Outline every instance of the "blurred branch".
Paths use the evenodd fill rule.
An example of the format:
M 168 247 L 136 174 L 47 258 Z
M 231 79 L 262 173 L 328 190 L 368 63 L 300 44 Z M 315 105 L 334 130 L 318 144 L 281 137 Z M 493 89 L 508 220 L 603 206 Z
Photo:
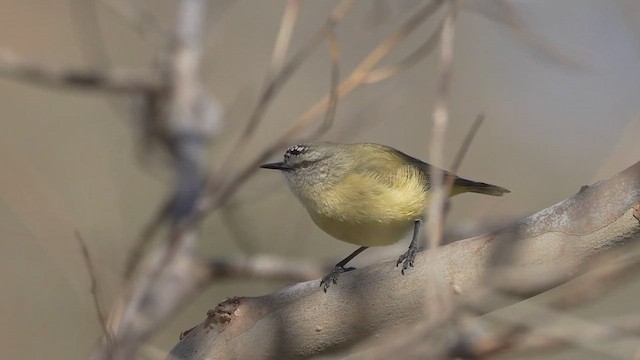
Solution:
M 429 151 L 429 162 L 433 165 L 430 169 L 431 179 L 430 178 L 431 196 L 427 213 L 427 222 L 426 226 L 429 240 L 429 248 L 434 249 L 439 246 L 441 241 L 444 221 L 443 216 L 443 210 L 447 196 L 445 192 L 443 180 L 444 174 L 440 167 L 444 164 L 444 143 L 449 120 L 448 102 L 449 102 L 451 82 L 453 73 L 455 26 L 455 22 L 457 14 L 457 5 L 455 0 L 448 1 L 450 7 L 443 23 L 440 41 L 441 48 L 439 77 L 435 103 L 432 115 L 432 127 Z
M 171 205 L 171 200 L 165 200 L 163 204 L 157 208 L 152 217 L 144 226 L 142 230 L 136 239 L 128 255 L 125 267 L 124 276 L 124 280 L 127 281 L 131 279 L 144 253 L 145 247 L 156 234 L 166 219 Z
M 279 71 L 275 74 L 268 77 L 267 83 L 258 102 L 251 115 L 242 137 L 243 138 L 249 137 L 257 127 L 271 101 L 290 77 L 317 47 L 321 45 L 325 38 L 334 31 L 335 27 L 339 24 L 355 2 L 355 0 L 341 0 L 334 9 L 325 23 L 299 51 L 291 57 L 289 61 L 282 65 L 278 65 L 278 63 L 272 63 L 272 69 Z M 273 60 L 277 61 L 278 57 L 274 56 Z M 282 26 L 287 26 L 284 22 Z
M 205 206 L 193 207 L 199 198 L 205 176 L 204 145 L 213 132 L 215 119 L 210 115 L 212 106 L 197 79 L 201 49 L 201 25 L 204 3 L 200 0 L 182 0 L 177 24 L 176 47 L 168 62 L 167 95 L 168 114 L 166 120 L 167 145 L 176 160 L 177 185 L 173 198 L 166 206 L 169 210 L 161 210 L 146 229 L 128 267 L 130 275 L 139 259 L 140 250 L 169 214 L 173 222 L 168 242 L 151 254 L 151 261 L 144 267 L 126 295 L 117 304 L 110 320 L 114 329 L 114 359 L 130 358 L 158 326 L 172 316 L 178 307 L 197 293 L 211 280 L 239 276 L 298 280 L 319 272 L 314 268 L 302 268 L 297 264 L 255 262 L 257 261 L 215 262 L 205 266 L 192 254 L 198 241 L 195 228 L 207 210 L 221 205 L 249 176 L 241 172 L 224 187 L 209 186 L 215 196 L 213 202 L 208 198 L 201 199 Z M 262 156 L 266 157 L 305 131 L 320 112 L 326 111 L 324 119 L 312 134 L 320 134 L 332 125 L 338 99 L 365 83 L 366 74 L 422 22 L 437 10 L 442 1 L 433 1 L 413 16 L 397 31 L 372 51 L 339 87 L 339 46 L 332 30 L 352 4 L 353 0 L 340 3 L 324 26 L 316 35 L 319 40 L 328 39 L 331 58 L 331 90 L 327 96 L 309 109 L 289 131 Z M 269 86 L 282 85 L 316 45 L 312 41 L 283 66 Z M 288 27 L 293 26 L 293 15 L 285 16 L 284 33 L 280 39 L 280 49 L 286 49 Z M 108 357 L 107 346 L 100 346 L 95 350 L 93 358 L 100 359 Z M 266 106 L 277 87 L 265 91 L 268 95 L 263 101 Z M 256 164 L 246 167 L 249 174 L 255 170 Z M 253 125 L 249 122 L 247 137 L 251 133 Z M 164 299 L 161 303 L 147 301 L 150 299 Z M 281 54 L 275 53 L 276 69 L 278 59 Z
M 573 339 L 578 339 L 585 344 L 607 341 L 616 341 L 628 338 L 633 334 L 637 335 L 640 331 L 640 315 L 636 314 L 630 314 L 628 315 L 605 319 L 599 319 L 597 324 L 591 323 L 586 326 L 576 326 L 572 323 L 568 323 L 557 322 L 553 325 L 544 327 L 530 333 L 517 336 L 510 342 L 510 347 L 505 350 L 518 353 L 541 351 L 549 351 L 555 349 L 561 348 L 574 343 Z M 620 355 L 625 359 L 629 358 L 628 354 L 608 354 L 611 355 Z M 639 341 L 636 335 L 635 339 L 636 343 Z
M 340 51 L 338 41 L 336 36 L 334 33 L 330 33 L 327 38 L 329 43 L 331 67 L 329 101 L 323 122 L 320 125 L 315 132 L 318 136 L 324 133 L 330 129 L 334 122 L 338 100 L 338 88 L 340 76 L 340 69 L 339 65 Z
M 118 93 L 152 93 L 158 91 L 163 87 L 163 83 L 154 73 L 150 72 L 121 69 L 101 70 L 58 67 L 34 62 L 20 58 L 6 50 L 0 50 L 0 76 L 25 81 L 44 86 L 65 87 L 88 89 Z
M 586 260 L 582 266 L 586 272 L 555 289 L 552 298 L 545 301 L 545 307 L 532 304 L 522 306 L 517 316 L 494 313 L 491 318 L 498 318 L 508 324 L 505 329 L 491 333 L 484 331 L 481 335 L 475 330 L 473 335 L 467 331 L 460 332 L 451 352 L 462 356 L 476 358 L 484 357 L 501 352 L 530 351 L 569 345 L 573 344 L 584 347 L 583 340 L 591 341 L 600 336 L 603 340 L 614 335 L 616 330 L 611 328 L 606 324 L 590 324 L 578 326 L 570 331 L 566 331 L 567 327 L 579 320 L 574 318 L 564 321 L 567 316 L 559 311 L 572 308 L 598 298 L 631 281 L 640 274 L 640 243 L 637 242 Z M 510 294 L 497 290 L 483 294 L 477 299 L 466 299 L 465 306 L 470 307 L 476 312 L 484 313 L 482 306 L 492 302 L 512 302 L 538 292 L 540 288 L 544 289 L 562 282 L 567 277 L 557 273 L 556 276 L 539 279 L 520 279 L 519 284 L 501 282 L 501 287 L 508 289 Z M 638 320 L 625 323 L 626 328 L 633 327 Z M 504 299 L 510 296 L 518 299 Z
M 258 101 L 253 110 L 241 135 L 231 148 L 230 152 L 226 155 L 216 170 L 215 174 L 222 174 L 226 173 L 232 159 L 236 158 L 238 152 L 242 149 L 242 145 L 254 132 L 263 118 L 268 107 L 279 91 L 295 72 L 322 42 L 332 34 L 334 30 L 354 4 L 356 0 L 341 0 L 336 6 L 324 24 L 288 61 L 284 62 L 285 54 L 290 41 L 291 31 L 295 23 L 299 5 L 295 0 L 287 4 L 273 52 L 270 70 L 266 77 L 265 84 Z M 251 165 L 254 169 L 258 165 Z M 217 183 L 211 186 L 216 187 Z
M 276 40 L 274 46 L 268 78 L 280 72 L 284 66 L 285 62 L 285 58 L 287 53 L 295 24 L 297 20 L 300 8 L 300 0 L 289 0 L 285 8 Z M 333 21 L 334 26 L 338 23 Z
M 589 187 L 566 200 L 518 222 L 512 226 L 492 234 L 457 242 L 438 248 L 436 261 L 425 261 L 431 250 L 418 254 L 415 268 L 404 276 L 399 275 L 390 261 L 346 273 L 329 297 L 318 289 L 316 281 L 298 284 L 265 296 L 234 299 L 233 307 L 223 322 L 206 321 L 195 327 L 170 353 L 168 359 L 211 359 L 248 358 L 257 359 L 302 358 L 350 346 L 374 334 L 402 324 L 402 337 L 406 337 L 407 323 L 431 315 L 425 305 L 437 292 L 426 279 L 443 278 L 454 301 L 463 301 L 472 297 L 488 285 L 495 288 L 497 280 L 486 276 L 495 249 L 507 241 L 518 243 L 517 251 L 511 256 L 511 271 L 527 279 L 535 279 L 537 274 L 543 276 L 552 270 L 566 281 L 576 277 L 588 259 L 624 244 L 634 242 L 640 237 L 640 225 L 635 217 L 635 206 L 640 203 L 640 162 L 615 176 Z M 535 282 L 534 290 L 521 292 L 526 298 L 558 286 L 557 280 L 544 285 Z M 522 297 L 510 297 L 507 301 L 490 303 L 481 310 L 485 313 L 511 304 Z M 375 347 L 362 354 L 381 354 L 380 349 Z M 426 333 L 437 331 L 437 327 L 427 328 Z M 527 280 L 522 280 L 520 286 L 525 288 Z M 506 286 L 497 287 L 506 292 Z
M 468 131 L 455 157 L 450 170 L 451 173 L 456 174 L 460 167 L 477 132 L 484 121 L 485 115 L 481 113 L 477 116 L 472 125 Z M 455 178 L 449 176 L 447 183 L 447 190 L 451 189 Z
M 229 280 L 237 278 L 246 279 L 255 279 L 273 281 L 306 281 L 318 278 L 323 275 L 333 267 L 328 263 L 323 265 L 319 264 L 315 264 L 307 260 L 301 261 L 292 260 L 274 255 L 261 254 L 247 257 L 233 259 L 225 258 L 209 261 L 201 265 L 208 268 L 209 280 Z
M 552 347 L 572 345 L 604 356 L 621 359 L 628 359 L 630 354 L 622 348 L 605 346 L 602 341 L 612 338 L 619 340 L 629 340 L 635 343 L 640 343 L 640 338 L 606 324 L 585 320 L 573 315 L 562 312 L 550 307 L 529 302 L 518 303 L 519 311 L 512 313 L 495 312 L 491 314 L 491 319 L 498 319 L 509 324 L 506 330 L 501 331 L 501 335 L 480 337 L 480 341 L 475 343 L 471 341 L 457 341 L 457 348 L 453 349 L 452 356 L 458 356 L 479 358 L 507 351 L 513 352 L 530 350 L 548 350 Z M 519 299 L 494 293 L 487 300 L 498 303 L 516 303 Z M 637 317 L 634 322 L 624 324 L 629 328 L 640 328 Z
M 437 44 L 441 34 L 443 23 L 440 23 L 436 28 L 436 30 L 417 48 L 410 54 L 393 65 L 387 65 L 370 71 L 367 76 L 364 82 L 367 84 L 371 84 L 385 80 L 394 76 L 404 70 L 414 65 L 432 52 Z
M 320 126 L 306 136 L 301 136 L 312 125 L 317 116 L 331 107 L 334 93 L 336 97 L 336 101 L 346 96 L 367 82 L 368 75 L 379 62 L 393 49 L 398 45 L 421 24 L 438 10 L 443 0 L 433 0 L 416 12 L 399 28 L 384 40 L 365 57 L 338 87 L 336 91 L 332 91 L 305 111 L 289 129 L 243 168 L 227 179 L 223 184 L 215 183 L 209 184 L 209 196 L 202 201 L 199 210 L 203 214 L 224 205 L 234 192 L 255 172 L 259 165 L 263 163 L 276 152 L 289 145 L 296 140 L 305 141 L 319 135 L 323 131 L 327 131 L 326 127 Z M 218 170 L 218 174 L 225 173 Z M 224 165 L 219 168 L 224 170 Z
M 127 291 L 115 305 L 110 321 L 113 325 L 113 346 L 107 346 L 104 342 L 93 351 L 92 359 L 132 359 L 140 347 L 159 326 L 172 317 L 182 305 L 200 291 L 209 276 L 198 276 L 199 260 L 194 253 L 199 240 L 195 223 L 184 223 L 191 215 L 205 183 L 207 146 L 219 126 L 219 120 L 216 103 L 205 91 L 200 81 L 200 64 L 202 56 L 204 20 L 207 0 L 182 0 L 178 7 L 174 45 L 163 72 L 169 85 L 165 104 L 166 116 L 155 121 L 162 121 L 167 140 L 166 144 L 175 161 L 174 168 L 176 176 L 172 200 L 166 205 L 167 213 L 159 213 L 156 219 L 163 219 L 166 215 L 172 221 L 167 241 L 152 253 L 151 260 L 141 271 L 136 281 L 127 285 Z M 154 233 L 155 219 L 144 231 L 150 234 Z

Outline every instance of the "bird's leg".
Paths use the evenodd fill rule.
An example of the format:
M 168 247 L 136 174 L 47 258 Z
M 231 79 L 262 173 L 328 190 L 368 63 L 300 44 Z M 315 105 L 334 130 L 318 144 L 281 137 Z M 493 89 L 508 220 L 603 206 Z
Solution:
M 422 250 L 418 248 L 418 238 L 420 226 L 420 220 L 416 220 L 414 223 L 414 229 L 412 238 L 411 242 L 407 251 L 398 258 L 397 262 L 396 267 L 401 263 L 403 263 L 402 272 L 403 276 L 405 271 L 409 266 L 413 267 L 415 259 L 417 252 Z
M 345 267 L 345 265 L 360 253 L 369 247 L 363 246 L 354 251 L 348 256 L 334 266 L 330 273 L 323 277 L 320 284 L 321 287 L 324 286 L 323 290 L 326 292 L 331 283 L 337 284 L 337 280 L 340 274 L 346 272 L 350 271 L 355 270 L 355 267 Z

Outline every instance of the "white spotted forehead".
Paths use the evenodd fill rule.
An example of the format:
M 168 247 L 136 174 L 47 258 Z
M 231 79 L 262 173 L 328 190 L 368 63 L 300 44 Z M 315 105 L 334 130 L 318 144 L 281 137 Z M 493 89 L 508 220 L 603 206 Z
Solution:
M 303 153 L 309 149 L 309 147 L 305 145 L 296 145 L 291 147 L 286 151 L 284 155 L 285 159 L 289 158 L 291 156 L 295 156 L 299 155 Z

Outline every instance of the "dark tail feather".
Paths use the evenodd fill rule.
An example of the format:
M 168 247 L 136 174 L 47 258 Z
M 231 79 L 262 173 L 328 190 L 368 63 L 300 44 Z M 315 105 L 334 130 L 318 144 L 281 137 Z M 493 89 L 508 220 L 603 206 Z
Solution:
M 510 191 L 504 188 L 498 186 L 480 182 L 473 181 L 461 178 L 457 178 L 454 183 L 454 185 L 463 188 L 468 192 L 483 194 L 494 196 L 501 196 L 506 193 L 510 193 Z

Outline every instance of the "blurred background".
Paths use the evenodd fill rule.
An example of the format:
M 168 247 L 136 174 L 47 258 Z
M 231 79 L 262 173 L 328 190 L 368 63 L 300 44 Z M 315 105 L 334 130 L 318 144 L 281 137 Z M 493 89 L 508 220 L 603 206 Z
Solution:
M 516 15 L 507 13 L 499 1 L 465 1 L 456 25 L 455 63 L 444 167 L 449 167 L 461 142 L 479 112 L 487 116 L 459 172 L 461 176 L 506 187 L 513 192 L 502 198 L 463 195 L 454 199 L 448 225 L 450 239 L 474 235 L 487 228 L 534 213 L 576 193 L 582 186 L 612 175 L 640 160 L 640 2 L 633 0 L 508 1 Z M 0 77 L 0 324 L 0 357 L 7 359 L 74 359 L 86 357 L 101 333 L 89 291 L 90 281 L 74 231 L 81 231 L 94 261 L 102 304 L 108 310 L 119 291 L 125 261 L 137 235 L 171 188 L 172 174 L 158 162 L 141 157 L 139 122 L 135 99 L 101 92 L 37 86 Z M 166 34 L 142 35 L 124 16 L 127 1 L 149 12 L 159 28 L 170 34 L 174 25 L 177 0 L 2 0 L 0 48 L 41 63 L 94 68 L 148 68 L 166 44 Z M 215 167 L 239 135 L 261 89 L 286 1 L 210 1 L 203 75 L 207 90 L 217 98 L 224 110 L 223 129 L 211 146 L 210 164 Z M 300 259 L 338 261 L 355 248 L 334 240 L 314 226 L 277 173 L 259 170 L 225 208 L 212 214 L 203 225 L 200 252 L 206 258 L 265 252 Z M 395 77 L 358 90 L 338 104 L 335 124 L 322 140 L 346 142 L 376 142 L 392 146 L 416 157 L 426 159 L 437 72 L 437 51 Z M 308 107 L 328 92 L 330 85 L 329 51 L 326 45 L 317 50 L 285 86 L 268 111 L 257 132 L 233 162 L 232 169 L 238 169 L 282 132 Z M 335 30 L 341 50 L 340 68 L 343 76 L 425 2 L 416 0 L 359 1 Z M 177 341 L 179 333 L 202 320 L 207 310 L 229 296 L 266 294 L 285 284 L 248 281 L 215 283 L 155 336 L 143 354 L 160 359 Z M 295 51 L 322 25 L 337 1 L 303 1 L 290 48 Z M 637 310 L 638 284 L 575 311 L 580 315 L 617 314 Z M 437 21 L 430 19 L 383 62 L 390 65 L 409 53 L 434 30 Z M 357 259 L 356 266 L 397 256 L 379 249 Z M 576 349 L 552 354 L 556 358 L 585 358 L 588 354 Z M 515 15 L 520 21 L 517 27 L 511 23 Z

